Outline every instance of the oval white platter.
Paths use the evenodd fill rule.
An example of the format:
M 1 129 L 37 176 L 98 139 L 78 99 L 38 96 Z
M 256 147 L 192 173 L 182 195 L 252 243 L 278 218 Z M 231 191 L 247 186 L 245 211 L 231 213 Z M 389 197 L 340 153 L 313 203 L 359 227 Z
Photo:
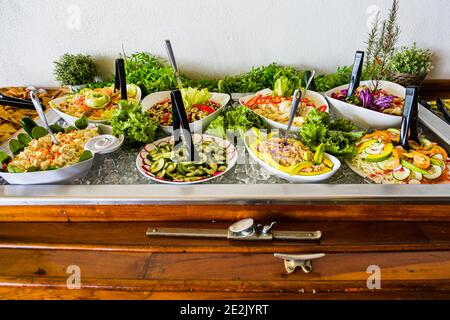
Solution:
M 146 177 L 156 182 L 174 185 L 186 185 L 206 182 L 222 176 L 231 170 L 237 162 L 238 156 L 237 150 L 233 144 L 227 140 L 214 136 L 210 135 L 196 134 L 192 134 L 194 143 L 198 143 L 204 139 L 208 139 L 213 140 L 220 145 L 226 148 L 226 159 L 227 169 L 213 176 L 194 181 L 185 182 L 183 181 L 175 181 L 159 178 L 150 172 L 151 161 L 147 157 L 150 151 L 155 149 L 162 144 L 173 143 L 173 137 L 171 136 L 163 138 L 155 142 L 146 145 L 139 153 L 136 159 L 136 166 L 140 173 Z

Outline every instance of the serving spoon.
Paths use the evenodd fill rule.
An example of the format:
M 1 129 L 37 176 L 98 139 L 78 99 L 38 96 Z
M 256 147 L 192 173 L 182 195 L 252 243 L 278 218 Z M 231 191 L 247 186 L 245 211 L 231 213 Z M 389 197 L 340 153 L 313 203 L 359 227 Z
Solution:
M 305 86 L 303 93 L 302 92 L 301 88 L 295 90 L 293 95 L 291 111 L 285 136 L 285 140 L 287 143 L 289 136 L 293 123 L 295 117 L 299 106 L 303 98 L 306 97 L 307 92 L 310 85 L 315 75 L 315 70 L 313 70 Z
M 30 97 L 33 104 L 45 127 L 49 133 L 50 136 L 53 143 L 53 144 L 58 145 L 58 142 L 50 128 L 48 124 L 47 117 L 46 119 L 45 113 L 40 103 L 38 96 L 37 97 L 38 91 L 36 90 L 31 90 L 30 93 Z
M 166 50 L 171 64 L 177 81 L 178 87 L 180 89 L 182 89 L 183 85 L 181 79 L 177 65 L 173 51 L 170 40 L 165 40 Z

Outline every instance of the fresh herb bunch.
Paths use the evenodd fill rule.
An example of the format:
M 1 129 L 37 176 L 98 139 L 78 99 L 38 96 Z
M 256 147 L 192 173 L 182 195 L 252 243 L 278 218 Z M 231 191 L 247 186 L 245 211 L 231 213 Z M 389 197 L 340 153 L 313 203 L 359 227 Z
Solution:
M 366 57 L 365 67 L 369 77 L 373 81 L 371 89 L 373 93 L 379 89 L 380 81 L 388 78 L 388 67 L 395 51 L 395 47 L 400 35 L 400 29 L 397 23 L 399 6 L 398 0 L 394 0 L 387 19 L 382 21 L 378 12 L 374 25 L 369 34 L 367 42 Z
M 230 92 L 239 92 L 243 93 L 250 92 L 255 92 L 267 88 L 272 88 L 277 79 L 282 76 L 286 76 L 291 81 L 296 82 L 300 86 L 303 75 L 303 71 L 294 68 L 290 66 L 281 66 L 273 63 L 266 66 L 254 67 L 247 73 L 236 76 L 226 77 L 224 80 Z
M 66 53 L 61 58 L 54 62 L 55 66 L 54 74 L 57 80 L 62 86 L 69 85 L 80 85 L 94 82 L 97 72 L 93 59 L 88 55 L 78 54 L 74 55 Z
M 300 86 L 305 75 L 305 70 L 297 69 L 291 66 L 283 66 L 273 63 L 265 66 L 253 67 L 250 71 L 246 73 L 234 76 L 228 76 L 221 80 L 207 79 L 193 79 L 185 75 L 181 75 L 183 85 L 195 88 L 206 88 L 212 92 L 238 93 L 255 92 L 267 88 L 273 88 L 276 80 L 284 76 L 296 87 Z M 127 82 L 137 84 L 145 91 L 144 94 L 155 92 L 175 89 L 178 85 L 172 69 L 165 60 L 144 52 L 138 52 L 125 57 L 126 62 L 125 66 L 127 77 Z M 338 67 L 336 72 L 326 75 L 319 75 L 315 77 L 315 83 L 316 87 L 310 89 L 323 92 L 335 87 L 348 83 L 351 73 L 352 66 Z M 101 86 L 100 82 L 87 85 L 92 88 Z M 367 72 L 363 71 L 362 79 L 368 79 Z
M 415 42 L 414 42 L 412 47 L 403 46 L 401 50 L 397 51 L 392 58 L 389 65 L 390 72 L 395 72 L 415 75 L 420 76 L 426 75 L 433 68 L 431 60 L 432 56 L 431 50 L 418 48 Z
M 174 89 L 178 87 L 177 80 L 171 67 L 166 64 L 165 60 L 144 52 L 138 52 L 125 57 L 125 68 L 127 80 L 128 83 L 134 83 L 144 89 L 149 93 Z M 182 76 L 183 85 L 190 86 L 190 81 L 186 77 Z

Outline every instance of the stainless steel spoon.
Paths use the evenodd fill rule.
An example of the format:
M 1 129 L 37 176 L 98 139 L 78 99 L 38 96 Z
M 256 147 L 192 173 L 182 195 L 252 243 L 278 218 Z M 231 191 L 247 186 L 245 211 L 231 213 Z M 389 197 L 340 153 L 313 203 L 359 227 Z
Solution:
M 174 73 L 175 76 L 177 81 L 178 87 L 180 89 L 183 87 L 180 75 L 178 69 L 177 65 L 173 51 L 170 40 L 165 40 L 165 42 L 166 48 L 170 63 L 171 63 Z
M 38 96 L 37 97 L 38 91 L 36 90 L 31 90 L 30 93 L 30 97 L 36 110 L 49 134 L 53 143 L 53 144 L 58 145 L 58 141 L 57 140 L 53 134 L 48 124 L 47 117 L 46 119 L 45 113 L 40 103 Z
M 304 89 L 303 94 L 301 89 L 296 89 L 293 94 L 291 111 L 285 136 L 285 140 L 287 141 L 292 127 L 293 122 L 297 112 L 299 106 L 303 98 L 306 97 L 307 92 L 310 85 L 315 75 L 315 70 L 313 70 L 308 80 Z

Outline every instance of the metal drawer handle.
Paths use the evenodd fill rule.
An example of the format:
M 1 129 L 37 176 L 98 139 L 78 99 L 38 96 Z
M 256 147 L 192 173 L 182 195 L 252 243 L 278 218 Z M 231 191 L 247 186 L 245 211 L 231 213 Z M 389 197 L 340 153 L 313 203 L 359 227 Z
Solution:
M 274 253 L 274 256 L 284 260 L 284 265 L 286 270 L 288 274 L 293 274 L 298 266 L 304 271 L 302 272 L 308 273 L 312 272 L 313 268 L 312 264 L 312 260 L 324 257 L 326 255 L 323 253 L 316 254 L 294 255 L 284 254 L 278 253 Z

